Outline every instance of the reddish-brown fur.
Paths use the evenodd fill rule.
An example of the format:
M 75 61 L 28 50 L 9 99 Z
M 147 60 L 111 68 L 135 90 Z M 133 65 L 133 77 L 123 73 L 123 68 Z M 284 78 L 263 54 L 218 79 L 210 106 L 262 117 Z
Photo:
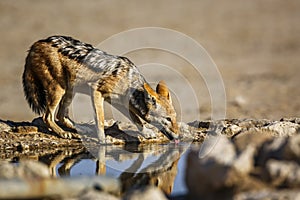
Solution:
M 66 36 L 53 36 L 43 40 L 40 40 L 33 44 L 29 51 L 26 61 L 23 77 L 23 85 L 26 98 L 31 108 L 38 114 L 44 114 L 43 119 L 49 127 L 60 136 L 66 138 L 76 137 L 76 134 L 65 131 L 54 122 L 56 118 L 64 125 L 69 128 L 74 129 L 74 123 L 69 119 L 68 112 L 68 107 L 72 100 L 75 91 L 87 93 L 91 96 L 93 106 L 96 116 L 97 133 L 100 140 L 104 141 L 105 137 L 104 132 L 104 115 L 103 102 L 107 101 L 131 118 L 137 125 L 144 134 L 145 138 L 149 136 L 145 127 L 145 123 L 149 123 L 160 129 L 170 140 L 178 137 L 178 128 L 176 120 L 176 113 L 172 105 L 171 97 L 168 88 L 164 82 L 159 82 L 155 92 L 150 86 L 139 72 L 135 65 L 127 58 L 108 54 L 87 44 Z

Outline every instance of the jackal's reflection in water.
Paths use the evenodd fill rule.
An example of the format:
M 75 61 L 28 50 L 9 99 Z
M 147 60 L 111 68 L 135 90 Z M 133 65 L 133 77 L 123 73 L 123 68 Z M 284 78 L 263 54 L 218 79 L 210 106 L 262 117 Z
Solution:
M 49 155 L 40 157 L 40 160 L 48 165 L 52 176 L 56 177 L 59 176 L 70 176 L 72 168 L 79 162 L 84 159 L 94 160 L 96 164 L 95 175 L 106 175 L 106 168 L 119 169 L 121 172 L 118 177 L 122 185 L 123 192 L 131 189 L 149 185 L 157 186 L 168 195 L 172 192 L 175 178 L 177 174 L 177 167 L 178 161 L 181 155 L 187 148 L 187 146 L 170 143 L 168 144 L 128 145 L 123 146 L 107 145 L 102 145 L 97 147 L 90 147 L 74 150 L 62 151 Z M 119 166 L 113 166 L 113 164 L 108 164 L 108 161 L 115 161 L 113 162 L 121 165 Z M 129 165 L 124 168 L 124 161 L 131 161 Z M 87 149 L 92 149 L 92 151 L 88 151 Z M 119 168 L 123 165 L 122 169 Z M 86 172 L 82 172 L 83 175 Z

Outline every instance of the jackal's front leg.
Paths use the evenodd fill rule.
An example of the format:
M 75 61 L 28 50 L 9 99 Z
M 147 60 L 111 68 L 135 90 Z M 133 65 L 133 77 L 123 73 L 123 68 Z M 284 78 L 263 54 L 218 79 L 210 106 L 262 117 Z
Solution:
M 43 117 L 44 122 L 46 123 L 48 127 L 52 129 L 52 131 L 59 135 L 60 137 L 65 138 L 72 138 L 73 136 L 73 134 L 69 132 L 65 131 L 60 127 L 56 124 L 55 119 L 55 112 L 62 98 L 66 91 L 59 86 L 60 85 L 54 84 L 50 86 L 49 87 L 53 90 L 49 90 L 49 95 L 47 95 L 47 107 L 45 113 Z
M 103 142 L 105 141 L 104 124 L 104 109 L 103 105 L 104 103 L 104 99 L 101 93 L 101 92 L 98 91 L 96 87 L 94 87 L 92 93 L 92 100 L 93 108 L 95 112 L 96 124 L 98 139 L 101 141 L 99 142 Z
M 76 131 L 75 125 L 73 121 L 69 118 L 69 107 L 72 101 L 73 95 L 73 88 L 69 88 L 71 89 L 67 89 L 66 92 L 62 98 L 61 102 L 60 100 L 59 108 L 57 114 L 57 119 L 66 127 L 72 130 Z
M 157 133 L 153 129 L 154 127 L 149 124 L 147 124 L 140 119 L 134 112 L 130 111 L 129 113 L 132 121 L 135 123 L 138 129 L 144 138 L 148 139 L 151 138 L 155 138 L 157 137 Z

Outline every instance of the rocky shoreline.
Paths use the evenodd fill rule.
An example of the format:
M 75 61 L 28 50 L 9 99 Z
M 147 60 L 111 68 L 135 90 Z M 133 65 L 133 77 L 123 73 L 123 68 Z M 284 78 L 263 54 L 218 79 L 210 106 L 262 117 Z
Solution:
M 214 121 L 196 121 L 186 124 L 180 123 L 181 135 L 181 141 L 202 142 L 201 148 L 191 149 L 188 155 L 186 173 L 186 183 L 189 193 L 180 197 L 169 197 L 169 199 L 214 199 L 218 198 L 227 199 L 295 199 L 300 197 L 300 118 L 285 118 L 277 121 L 249 119 L 230 119 Z M 0 163 L 0 184 L 3 191 L 10 184 L 16 184 L 15 179 L 21 184 L 28 184 L 34 180 L 36 184 L 31 187 L 39 187 L 39 184 L 54 185 L 51 181 L 58 181 L 45 172 L 42 178 L 34 172 L 38 167 L 39 171 L 47 171 L 48 167 L 34 161 L 21 161 L 18 166 L 10 164 L 14 158 L 26 158 L 37 154 L 41 156 L 61 151 L 69 151 L 73 153 L 86 151 L 85 144 L 97 145 L 97 142 L 90 133 L 82 136 L 81 140 L 59 138 L 48 130 L 39 118 L 29 122 L 16 122 L 0 120 L 0 153 L 2 161 Z M 142 195 L 144 199 L 167 199 L 160 189 L 150 186 L 128 191 L 120 197 L 120 183 L 116 180 L 109 180 L 100 176 L 98 180 L 89 180 L 87 186 L 78 193 L 71 192 L 59 197 L 63 199 L 93 199 L 97 198 L 114 199 L 139 199 Z M 110 144 L 121 145 L 129 142 L 141 144 L 158 143 L 165 143 L 166 139 L 160 134 L 157 138 L 147 140 L 139 136 L 136 129 L 132 124 L 111 121 L 106 123 L 107 140 Z M 66 180 L 62 179 L 62 185 L 69 181 L 76 185 L 78 180 L 70 178 Z M 32 197 L 50 197 L 52 192 L 38 194 Z M 113 181 L 113 192 L 102 184 L 107 185 Z M 10 197 L 0 192 L 0 198 Z M 8 171 L 12 173 L 8 177 Z

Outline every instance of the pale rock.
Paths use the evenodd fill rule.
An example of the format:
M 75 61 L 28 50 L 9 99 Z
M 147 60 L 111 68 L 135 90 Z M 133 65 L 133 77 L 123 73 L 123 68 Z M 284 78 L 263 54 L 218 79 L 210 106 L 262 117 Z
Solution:
M 205 140 L 202 144 L 199 152 L 199 156 L 198 159 L 200 159 L 202 163 L 207 163 L 211 161 L 209 160 L 213 160 L 218 163 L 224 165 L 229 165 L 232 163 L 236 156 L 235 148 L 233 144 L 227 137 L 223 136 L 220 136 L 216 137 L 211 137 Z
M 86 191 L 82 194 L 77 197 L 71 198 L 64 198 L 64 200 L 99 200 L 97 199 L 102 200 L 100 199 L 107 200 L 119 200 L 121 199 L 117 197 L 107 193 L 95 190 L 89 190 L 87 191 Z
M 238 172 L 242 174 L 246 174 L 250 173 L 254 166 L 254 158 L 256 151 L 255 147 L 251 144 L 247 146 L 244 151 L 242 151 L 234 161 L 233 164 L 233 168 L 237 170 Z
M 40 162 L 27 160 L 28 161 L 24 161 L 20 162 L 19 167 L 20 174 L 24 174 L 25 177 L 36 178 L 48 178 L 51 176 L 49 171 L 48 166 Z
M 124 196 L 123 200 L 167 200 L 166 196 L 164 195 L 162 191 L 155 187 L 149 186 L 148 187 L 142 188 L 138 190 L 131 191 L 127 194 Z
M 7 124 L 9 123 L 6 123 L 0 120 L 0 132 L 8 132 L 12 130 L 12 127 Z
M 191 151 L 188 156 L 187 160 L 186 181 L 189 191 L 192 196 L 198 196 L 199 194 L 203 194 L 213 192 L 221 189 L 224 187 L 224 183 L 226 182 L 230 172 L 230 166 L 233 162 L 236 156 L 236 152 L 232 143 L 227 137 L 222 136 L 220 137 L 210 137 L 209 139 L 205 140 L 200 150 L 201 151 Z
M 273 135 L 272 137 L 273 132 L 268 131 L 264 131 L 256 129 L 251 128 L 250 130 L 244 131 L 243 132 L 239 134 L 234 136 L 233 140 L 234 144 L 238 151 L 239 152 L 244 151 L 245 147 L 249 145 L 250 144 L 256 148 L 259 148 L 262 144 L 274 139 Z
M 235 135 L 239 133 L 243 130 L 243 128 L 234 124 L 230 125 L 229 125 L 225 131 L 225 132 L 227 136 L 231 136 Z
M 195 127 L 190 126 L 187 124 L 183 122 L 180 122 L 178 123 L 180 136 L 181 139 L 186 141 L 189 140 L 193 140 L 197 131 Z
M 269 174 L 269 178 L 273 186 L 277 187 L 294 188 L 299 188 L 300 186 L 300 166 L 296 163 L 292 161 L 281 161 L 270 159 L 266 164 L 266 168 Z
M 262 189 L 264 190 L 254 191 L 250 191 L 244 192 L 234 195 L 233 200 L 276 200 L 296 200 L 300 199 L 300 191 L 296 189 L 297 190 L 281 190 L 279 191 L 267 189 Z
M 0 162 L 0 178 L 2 179 L 23 178 L 27 179 L 42 178 L 49 178 L 50 176 L 49 170 L 47 166 L 41 162 L 33 161 L 27 160 L 29 161 L 22 161 L 17 165 L 12 165 L 11 163 L 4 161 Z
M 282 121 L 278 122 L 274 122 L 271 124 L 263 128 L 272 131 L 276 131 L 278 134 L 278 136 L 291 136 L 297 134 L 298 130 L 300 127 L 300 125 L 298 124 L 287 121 Z
M 295 159 L 293 160 L 298 160 L 300 164 L 300 135 L 297 135 L 293 137 L 288 139 L 287 148 L 285 148 L 284 153 L 286 159 L 292 160 Z
M 259 155 L 257 159 L 257 164 L 260 166 L 264 166 L 268 159 L 283 159 L 284 152 L 285 146 L 286 148 L 288 138 L 286 137 L 280 137 L 278 138 L 274 138 L 273 140 L 267 141 L 261 145 L 261 146 L 259 149 Z
M 300 135 L 294 135 L 296 136 L 288 137 L 283 137 L 275 138 L 271 141 L 268 141 L 264 143 L 260 149 L 260 155 L 257 162 L 259 165 L 264 166 L 264 164 L 268 159 L 287 160 L 293 160 L 298 161 L 299 164 L 300 162 Z

